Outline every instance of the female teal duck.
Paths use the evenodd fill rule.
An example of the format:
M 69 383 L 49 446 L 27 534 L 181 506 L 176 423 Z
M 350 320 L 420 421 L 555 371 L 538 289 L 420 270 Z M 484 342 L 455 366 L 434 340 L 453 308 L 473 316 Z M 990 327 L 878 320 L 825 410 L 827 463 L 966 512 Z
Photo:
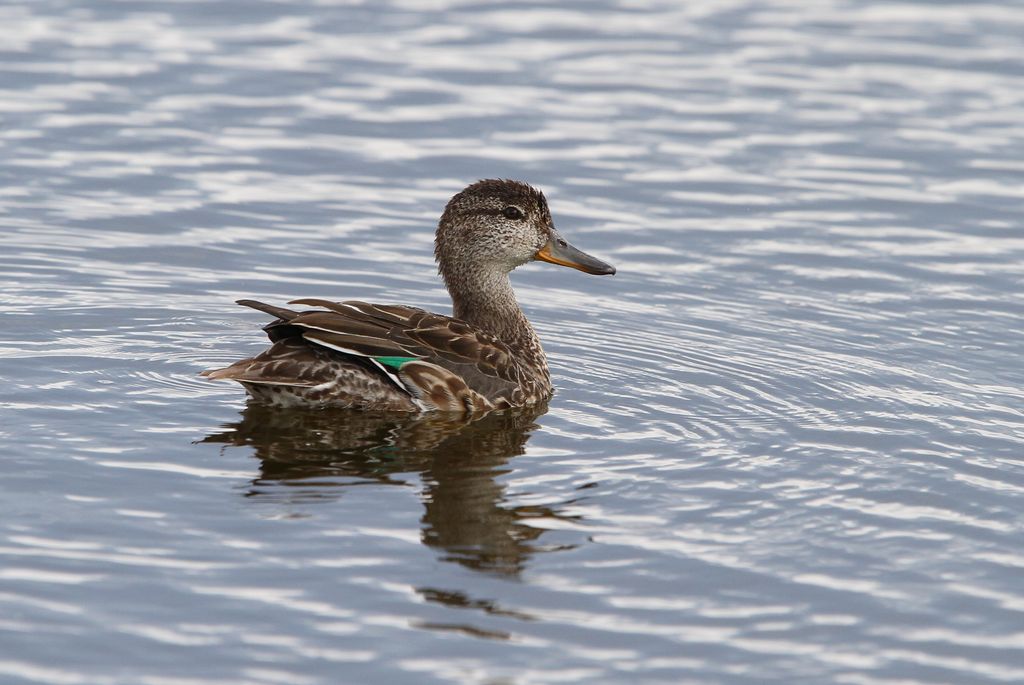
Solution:
M 549 370 L 539 339 L 518 304 L 509 281 L 509 272 L 530 261 L 540 260 L 600 275 L 615 274 L 615 268 L 571 246 L 555 229 L 544 194 L 525 183 L 508 180 L 480 180 L 451 198 L 440 220 L 435 239 L 435 257 L 454 306 L 453 318 L 402 305 L 378 305 L 357 301 L 334 302 L 318 299 L 299 299 L 289 303 L 316 308 L 300 312 L 246 299 L 237 302 L 277 318 L 264 328 L 273 344 L 265 352 L 222 369 L 202 371 L 206 377 L 240 382 L 255 400 L 279 406 L 342 407 L 370 410 L 478 412 L 531 405 L 547 399 L 552 393 Z

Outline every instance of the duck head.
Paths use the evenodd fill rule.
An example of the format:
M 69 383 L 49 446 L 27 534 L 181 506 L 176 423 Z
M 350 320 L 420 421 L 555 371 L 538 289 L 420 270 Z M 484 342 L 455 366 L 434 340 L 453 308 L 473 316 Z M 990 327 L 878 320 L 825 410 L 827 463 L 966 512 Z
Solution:
M 594 275 L 610 275 L 615 273 L 614 267 L 573 247 L 555 229 L 545 197 L 540 191 L 523 182 L 489 179 L 472 184 L 454 196 L 447 205 L 439 223 L 435 244 L 435 256 L 447 284 L 469 270 L 505 274 L 530 261 L 539 260 L 576 269 Z

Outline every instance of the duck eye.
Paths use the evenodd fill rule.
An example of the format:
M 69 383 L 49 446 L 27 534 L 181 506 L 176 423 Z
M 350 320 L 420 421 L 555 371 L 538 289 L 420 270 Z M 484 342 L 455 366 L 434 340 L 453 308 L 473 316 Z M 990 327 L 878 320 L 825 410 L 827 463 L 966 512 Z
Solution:
M 507 206 L 503 211 L 503 215 L 507 218 L 513 220 L 519 220 L 523 219 L 525 215 L 522 210 L 515 206 Z

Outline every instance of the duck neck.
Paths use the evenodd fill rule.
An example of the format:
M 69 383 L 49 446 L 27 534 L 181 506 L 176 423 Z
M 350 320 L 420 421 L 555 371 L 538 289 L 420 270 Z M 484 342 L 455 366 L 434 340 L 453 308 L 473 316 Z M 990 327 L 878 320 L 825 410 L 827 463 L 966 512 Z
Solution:
M 548 379 L 548 368 L 539 338 L 518 304 L 507 273 L 481 270 L 460 274 L 462 278 L 445 279 L 453 301 L 454 317 L 492 334 L 507 345 L 544 379 Z

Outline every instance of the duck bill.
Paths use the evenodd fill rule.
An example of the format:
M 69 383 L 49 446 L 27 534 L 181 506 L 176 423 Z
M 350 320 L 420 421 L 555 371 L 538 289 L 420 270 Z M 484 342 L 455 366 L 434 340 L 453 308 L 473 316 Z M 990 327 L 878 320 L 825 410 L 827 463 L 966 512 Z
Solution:
M 551 237 L 547 244 L 536 253 L 536 259 L 547 262 L 576 269 L 589 274 L 600 275 L 611 275 L 616 273 L 616 268 L 598 259 L 579 250 L 567 242 L 557 232 L 553 231 Z

